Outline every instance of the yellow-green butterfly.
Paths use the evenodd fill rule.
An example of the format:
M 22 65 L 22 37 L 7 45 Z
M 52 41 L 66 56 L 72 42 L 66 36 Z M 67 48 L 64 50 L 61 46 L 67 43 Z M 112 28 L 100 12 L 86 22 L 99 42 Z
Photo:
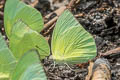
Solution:
M 57 62 L 70 63 L 76 64 L 86 62 L 91 59 L 95 57 L 97 51 L 95 42 L 93 38 L 80 24 L 74 17 L 70 11 L 69 10 L 65 10 L 62 14 L 57 21 L 56 25 L 53 32 L 52 39 L 52 51 L 53 57 Z
M 11 32 L 13 27 L 16 22 L 17 21 L 21 19 L 23 20 L 23 22 L 27 24 L 31 29 L 36 31 L 39 32 L 43 29 L 43 27 L 44 23 L 41 15 L 39 11 L 38 11 L 34 8 L 29 5 L 27 5 L 23 2 L 20 0 L 7 0 L 5 5 L 4 16 L 4 20 L 5 30 L 8 38 L 12 37 L 11 36 Z

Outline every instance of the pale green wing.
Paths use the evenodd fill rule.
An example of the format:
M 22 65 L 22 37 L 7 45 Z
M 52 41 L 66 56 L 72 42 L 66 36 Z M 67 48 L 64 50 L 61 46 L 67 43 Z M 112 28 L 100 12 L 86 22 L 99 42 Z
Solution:
M 0 32 L 0 49 L 4 49 L 9 47 L 7 45 L 1 34 Z
M 37 80 L 47 80 L 46 76 L 44 72 L 44 70 L 41 64 L 39 62 L 38 64 L 34 64 L 29 67 L 28 68 L 21 76 L 19 80 L 34 80 L 32 79 Z
M 75 26 L 71 28 L 66 31 L 62 34 L 60 39 L 58 40 L 57 40 L 54 53 L 53 54 L 53 58 L 57 60 L 58 61 L 70 63 L 76 64 L 77 63 L 87 62 L 89 60 L 95 57 L 96 55 L 96 47 L 95 42 L 92 36 L 86 31 L 85 30 L 85 29 L 79 26 L 77 26 L 79 27 Z
M 20 19 L 28 25 L 29 25 L 30 28 L 38 32 L 40 32 L 43 28 L 44 23 L 42 19 L 42 17 L 40 13 L 40 12 L 28 5 L 27 5 L 24 3 L 18 0 L 7 0 L 5 5 L 4 18 L 5 30 L 8 37 L 10 38 L 11 32 L 11 30 L 16 21 L 18 21 Z
M 40 55 L 40 58 L 43 59 L 47 56 L 49 56 L 50 50 L 48 42 L 44 39 L 44 37 L 35 31 L 34 31 L 31 29 L 25 24 L 21 21 L 19 21 L 21 20 L 17 21 L 13 28 L 12 32 L 12 36 L 11 36 L 9 45 L 11 50 L 16 58 L 18 59 L 16 60 L 20 59 L 21 56 L 26 52 L 31 49 L 33 49 L 33 48 L 38 50 Z
M 67 10 L 60 16 L 60 17 L 57 22 L 57 24 L 64 24 L 62 25 L 56 25 L 55 30 L 54 28 L 54 32 L 52 36 L 52 51 L 53 57 L 56 61 L 63 62 L 71 63 L 75 64 L 79 63 L 86 62 L 91 59 L 95 57 L 96 55 L 96 47 L 95 42 L 92 36 L 78 23 L 71 13 Z M 76 25 L 72 25 L 70 24 L 75 24 L 76 22 Z M 71 19 L 66 19 L 69 18 Z M 69 17 L 68 15 L 69 13 Z
M 11 30 L 13 22 L 13 20 L 12 22 L 14 15 L 15 17 L 15 13 L 16 9 L 15 9 L 17 6 L 19 2 L 19 0 L 7 0 L 5 4 L 4 13 L 4 23 L 5 31 L 8 37 L 10 37 Z
M 13 71 L 16 65 L 16 60 L 14 56 L 13 56 L 11 51 L 8 49 L 7 45 L 4 40 L 1 34 L 0 35 L 0 80 L 9 80 L 10 73 Z
M 81 26 L 79 23 L 71 13 L 71 12 L 68 11 L 70 10 L 65 10 L 62 14 L 58 19 L 55 27 L 53 32 L 52 39 L 52 51 L 55 51 L 55 48 L 56 40 L 59 40 L 60 39 L 60 35 L 65 31 L 70 28 L 74 26 Z
M 44 70 L 42 66 L 39 58 L 39 53 L 38 55 L 37 51 L 33 50 L 32 50 L 28 51 L 28 52 L 23 55 L 25 56 L 21 56 L 23 57 L 19 60 L 17 65 L 14 71 L 14 72 L 11 77 L 11 80 L 47 80 Z

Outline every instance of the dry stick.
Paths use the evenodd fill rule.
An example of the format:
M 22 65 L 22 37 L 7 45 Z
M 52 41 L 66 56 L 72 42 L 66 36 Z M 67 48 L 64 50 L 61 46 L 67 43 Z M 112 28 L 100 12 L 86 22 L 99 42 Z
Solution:
M 104 53 L 100 53 L 100 56 L 108 56 L 108 55 L 120 53 L 120 47 L 113 49 L 108 51 Z
M 69 9 L 71 9 L 73 6 L 76 0 L 71 0 L 67 7 Z
M 55 24 L 55 23 L 42 35 L 46 36 L 49 35 L 52 29 L 54 28 Z
M 48 22 L 47 24 L 45 24 L 44 29 L 41 32 L 44 33 L 43 35 L 45 36 L 47 36 L 49 32 L 50 33 L 50 30 L 52 30 L 52 28 L 54 28 L 55 23 L 57 21 L 58 18 L 57 16 Z M 77 18 L 77 17 L 80 17 L 83 16 L 84 14 L 81 13 L 81 14 L 77 14 L 75 16 Z M 45 30 L 47 30 L 46 32 Z M 49 29 L 50 28 L 50 29 Z M 45 31 L 45 32 L 44 31 Z
M 63 13 L 61 12 L 65 12 L 63 11 L 67 8 L 64 6 L 55 11 L 51 13 L 46 16 L 45 17 L 45 18 L 49 18 L 53 13 L 56 13 L 58 15 L 52 19 L 47 23 L 44 25 L 44 29 L 40 32 L 43 32 L 49 28 L 50 26 L 54 24 L 54 22 L 56 22 L 58 18 L 58 16 L 59 16 Z
M 47 19 L 54 13 L 56 13 L 57 16 L 60 16 L 62 12 L 66 9 L 66 6 L 63 6 L 61 7 L 53 12 L 52 12 L 44 17 L 46 19 Z
M 58 15 L 55 17 L 47 23 L 45 24 L 44 29 L 40 32 L 43 32 L 52 25 L 53 25 L 54 21 L 55 23 L 56 21 L 61 14 L 63 13 L 66 8 L 64 5 L 63 7 L 62 7 L 55 11 L 51 13 L 44 17 L 46 19 L 47 17 L 47 19 L 54 13 L 56 13 Z M 72 9 L 71 8 L 76 0 L 71 0 L 71 1 L 68 5 L 68 9 Z
M 84 13 L 80 13 L 75 15 L 76 18 L 81 17 L 85 15 Z
M 44 29 L 41 31 L 42 33 L 50 27 L 57 21 L 58 17 L 57 15 L 56 17 L 55 17 L 47 23 L 44 25 Z M 75 16 L 76 18 L 79 17 L 83 16 L 85 14 L 82 13 L 80 14 L 76 14 Z M 46 32 L 49 33 L 49 32 L 50 31 Z M 62 12 L 63 12 L 63 11 L 62 10 Z M 52 26 L 52 28 L 53 28 L 53 27 Z
M 92 75 L 93 67 L 94 63 L 93 62 L 89 62 L 88 70 L 88 74 L 85 78 L 85 80 L 92 80 L 90 79 Z
M 38 0 L 35 0 L 34 2 L 30 4 L 33 8 L 34 7 L 38 4 Z
M 58 18 L 58 16 L 55 17 L 46 24 L 44 26 L 46 27 L 43 29 L 46 29 L 54 23 Z
M 3 5 L 0 4 L 0 9 L 3 8 Z
M 62 12 L 66 9 L 66 6 L 63 6 L 61 7 L 55 11 L 51 13 L 46 16 L 45 17 L 45 18 L 49 18 L 53 13 L 56 13 L 58 17 L 59 16 L 60 16 Z M 75 0 L 71 0 L 71 1 L 68 5 L 69 8 L 72 6 Z

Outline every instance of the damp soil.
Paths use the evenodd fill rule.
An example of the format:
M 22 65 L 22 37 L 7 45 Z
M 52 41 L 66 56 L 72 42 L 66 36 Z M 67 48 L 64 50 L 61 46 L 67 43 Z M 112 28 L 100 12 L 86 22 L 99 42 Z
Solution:
M 71 12 L 75 15 L 79 14 L 83 14 L 83 16 L 78 16 L 76 19 L 82 24 L 85 29 L 93 35 L 96 43 L 98 52 L 97 54 L 106 52 L 115 48 L 120 47 L 120 1 L 118 0 L 78 0 L 78 1 L 74 6 L 74 7 Z M 51 57 L 52 56 L 48 57 L 44 60 L 42 61 L 48 80 L 85 80 L 85 78 L 88 72 L 88 68 L 87 70 L 89 64 L 88 63 L 84 65 L 84 64 L 82 64 L 83 66 L 81 67 L 77 65 L 71 65 L 73 66 L 67 65 L 61 65 L 55 64 L 53 60 L 52 61 Z M 43 16 L 45 16 L 50 13 L 61 7 L 61 5 L 65 5 L 69 3 L 69 0 L 67 0 L 65 3 L 64 0 L 39 0 L 39 3 L 34 7 L 37 9 L 41 12 Z M 104 57 L 105 58 L 110 62 L 111 66 L 111 70 L 112 80 L 120 80 L 120 53 L 118 53 L 116 54 Z M 3 22 L 3 18 L 0 18 L 0 31 L 4 36 L 7 41 L 7 39 L 5 35 Z M 45 21 L 45 23 L 49 21 L 54 17 L 57 15 L 55 14 L 53 14 L 49 19 Z M 51 32 L 51 33 L 44 37 L 51 37 L 52 31 Z M 3 9 L 0 9 L 0 11 L 3 11 Z

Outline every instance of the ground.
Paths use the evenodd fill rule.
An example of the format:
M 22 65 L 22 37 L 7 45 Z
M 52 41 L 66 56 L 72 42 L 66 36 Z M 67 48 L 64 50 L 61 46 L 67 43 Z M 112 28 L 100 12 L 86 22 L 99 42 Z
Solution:
M 78 21 L 82 24 L 85 29 L 93 35 L 96 43 L 98 52 L 97 54 L 104 53 L 108 51 L 119 47 L 120 45 L 120 0 L 76 0 L 76 2 L 73 6 L 72 4 L 73 7 L 71 11 Z M 54 63 L 53 60 L 49 57 L 42 61 L 48 78 L 48 80 L 85 80 L 85 76 L 87 75 L 88 71 L 87 66 L 88 68 L 88 63 L 80 67 L 77 65 L 70 66 L 70 69 L 67 65 L 61 66 L 57 64 L 54 67 Z M 69 2 L 69 0 L 63 1 L 65 0 L 39 0 L 39 3 L 34 7 L 37 9 L 41 12 L 44 17 L 48 14 L 54 11 L 64 5 L 67 5 Z M 118 53 L 106 56 L 104 58 L 108 59 L 111 65 L 111 70 L 112 80 L 120 80 L 120 52 L 118 52 Z M 3 16 L 0 15 L 0 31 L 5 37 L 4 27 L 3 20 Z M 42 34 L 50 41 L 53 28 L 49 28 L 50 32 L 48 34 L 44 35 L 45 31 L 42 33 L 40 34 Z M 54 13 L 47 19 L 45 19 L 45 24 L 57 15 Z M 0 8 L 0 12 L 3 12 L 3 8 L 4 7 Z M 2 1 L 5 1 L 3 0 L 1 0 L 0 3 L 3 5 Z M 30 0 L 33 1 L 35 0 Z M 5 36 L 6 39 L 7 41 L 7 39 Z M 23 0 L 25 1 L 27 0 Z M 26 3 L 28 3 L 27 1 Z

